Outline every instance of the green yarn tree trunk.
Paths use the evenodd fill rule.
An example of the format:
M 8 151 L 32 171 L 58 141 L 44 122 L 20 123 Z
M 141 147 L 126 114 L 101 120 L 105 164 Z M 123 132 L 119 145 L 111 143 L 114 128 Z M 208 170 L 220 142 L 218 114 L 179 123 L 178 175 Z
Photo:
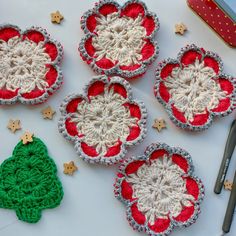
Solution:
M 53 208 L 59 205 L 63 197 L 63 191 L 62 186 L 57 176 L 57 169 L 53 160 L 48 156 L 47 149 L 43 142 L 39 139 L 34 137 L 33 142 L 23 145 L 22 140 L 18 143 L 13 152 L 13 155 L 2 163 L 0 167 L 0 207 L 3 208 L 14 209 L 19 219 L 31 223 L 35 223 L 39 221 L 41 217 L 41 210 L 48 208 Z

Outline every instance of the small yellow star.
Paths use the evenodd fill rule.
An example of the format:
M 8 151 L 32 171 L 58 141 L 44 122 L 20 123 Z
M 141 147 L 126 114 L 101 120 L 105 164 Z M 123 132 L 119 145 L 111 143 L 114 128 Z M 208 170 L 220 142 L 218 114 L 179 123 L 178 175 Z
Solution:
M 33 133 L 31 133 L 27 131 L 27 132 L 24 133 L 21 137 L 21 139 L 24 145 L 30 142 L 33 142 Z
M 163 128 L 166 128 L 165 120 L 163 119 L 156 119 L 155 118 L 154 123 L 152 127 L 157 129 L 159 133 Z
M 21 129 L 21 127 L 20 120 L 14 120 L 10 119 L 8 123 L 7 128 L 13 133 L 17 132 L 16 131 Z
M 57 12 L 51 13 L 51 22 L 53 23 L 60 24 L 63 19 L 64 19 L 63 15 L 60 15 L 62 14 L 58 11 L 55 11 Z
M 64 165 L 64 174 L 73 175 L 75 171 L 77 171 L 78 168 L 77 167 L 73 161 L 68 162 L 70 163 L 64 163 L 63 167 Z
M 55 111 L 50 107 L 52 106 L 49 106 L 47 107 L 41 111 L 42 114 L 44 119 L 48 119 L 52 120 L 53 116 L 55 113 Z
M 228 180 L 227 179 L 224 183 L 224 189 L 227 190 L 231 191 L 232 189 L 233 183 Z
M 175 33 L 177 34 L 181 34 L 182 36 L 185 32 L 186 30 L 187 32 L 187 28 L 186 25 L 182 23 L 179 23 L 175 25 Z

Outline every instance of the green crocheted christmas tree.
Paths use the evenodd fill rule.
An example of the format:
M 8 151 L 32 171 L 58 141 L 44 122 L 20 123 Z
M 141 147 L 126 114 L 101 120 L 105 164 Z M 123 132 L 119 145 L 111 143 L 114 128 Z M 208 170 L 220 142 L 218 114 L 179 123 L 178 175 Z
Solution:
M 32 142 L 24 145 L 21 140 L 15 148 L 11 157 L 5 160 L 0 167 L 0 208 L 14 209 L 19 219 L 31 223 L 35 223 L 39 221 L 41 217 L 41 210 L 49 208 L 53 208 L 59 205 L 63 197 L 63 191 L 61 183 L 57 176 L 57 169 L 55 163 L 48 155 L 47 149 L 43 142 L 39 139 L 34 137 Z

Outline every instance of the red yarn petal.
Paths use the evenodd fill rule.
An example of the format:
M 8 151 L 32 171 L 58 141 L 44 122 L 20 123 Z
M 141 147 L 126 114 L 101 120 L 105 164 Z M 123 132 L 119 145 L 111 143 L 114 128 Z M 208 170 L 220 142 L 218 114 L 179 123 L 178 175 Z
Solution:
M 57 57 L 58 55 L 58 51 L 56 45 L 52 42 L 48 42 L 44 45 L 45 51 L 50 57 L 53 62 Z
M 190 124 L 195 126 L 199 126 L 203 125 L 207 123 L 209 118 L 209 113 L 207 110 L 206 114 L 199 114 L 194 116 L 194 120 L 191 122 L 190 123 Z
M 147 60 L 153 56 L 155 52 L 155 48 L 152 42 L 148 39 L 147 38 L 146 42 L 141 51 L 142 57 L 142 61 L 143 61 Z
M 161 233 L 168 229 L 169 227 L 171 222 L 169 218 L 168 219 L 164 219 L 161 218 L 157 219 L 153 225 L 152 226 L 149 222 L 148 225 L 148 227 L 153 231 L 156 233 Z
M 160 75 L 161 78 L 164 79 L 171 75 L 172 72 L 174 68 L 179 67 L 180 67 L 180 65 L 176 63 L 176 64 L 171 63 L 167 63 L 162 69 Z
M 65 122 L 65 127 L 69 135 L 73 136 L 77 136 L 78 134 L 77 127 L 76 129 L 76 124 L 72 122 L 71 123 L 71 118 L 68 118 Z
M 230 98 L 226 98 L 221 100 L 220 99 L 218 106 L 211 111 L 216 112 L 222 112 L 227 111 L 230 106 L 231 106 L 231 103 Z
M 106 155 L 105 153 L 105 157 L 110 157 L 118 155 L 120 153 L 121 149 L 122 142 L 120 141 L 118 141 L 118 144 L 112 147 L 111 147 L 108 149 Z
M 92 43 L 92 37 L 89 38 L 85 41 L 84 46 L 86 51 L 90 57 L 93 57 L 95 53 L 95 49 Z
M 231 82 L 228 80 L 224 78 L 219 78 L 218 81 L 222 90 L 226 91 L 228 95 L 232 94 L 234 90 L 234 86 L 233 86 L 232 82 Z
M 145 16 L 143 20 L 142 25 L 146 30 L 147 36 L 151 35 L 155 29 L 156 28 L 156 24 L 154 19 L 153 17 L 149 15 L 150 16 Z
M 58 73 L 56 69 L 53 65 L 48 65 L 46 66 L 49 70 L 46 75 L 45 77 L 48 84 L 48 87 L 51 87 L 56 82 L 58 77 Z
M 133 117 L 135 117 L 139 119 L 140 120 L 142 115 L 141 112 L 140 108 L 137 104 L 129 103 L 125 103 L 124 106 L 128 107 L 130 111 L 130 115 Z
M 134 64 L 136 65 L 124 66 L 119 66 L 120 69 L 126 71 L 134 71 L 140 68 L 142 66 L 139 64 Z
M 199 196 L 199 192 L 200 194 L 198 183 L 194 179 L 190 177 L 187 177 L 185 178 L 186 182 L 186 186 L 187 192 L 195 198 L 195 200 L 197 200 Z
M 93 14 L 89 16 L 86 21 L 86 26 L 89 31 L 93 33 L 95 29 L 97 24 L 97 20 L 96 19 L 97 15 L 95 14 Z
M 134 127 L 130 128 L 130 132 L 129 135 L 126 140 L 128 141 L 132 141 L 138 138 L 141 132 L 141 130 L 139 126 L 132 126 Z
M 14 28 L 8 27 L 0 29 L 0 39 L 7 42 L 10 38 L 12 38 L 16 36 L 20 37 L 20 35 L 19 31 Z
M 164 149 L 158 149 L 160 150 L 155 150 L 151 155 L 149 159 L 150 160 L 155 160 L 155 159 L 163 157 L 164 155 L 168 155 L 168 152 Z
M 119 94 L 125 98 L 127 98 L 127 93 L 126 88 L 122 85 L 118 83 L 114 83 L 109 86 L 109 90 L 112 89 L 113 89 L 114 93 L 118 93 Z
M 127 4 L 125 8 L 121 10 L 121 16 L 127 16 L 132 18 L 136 18 L 137 17 L 141 14 L 143 16 L 145 15 L 145 11 L 143 5 L 139 3 L 130 3 L 128 4 Z
M 173 104 L 172 106 L 172 112 L 176 119 L 183 123 L 186 123 L 187 122 L 185 117 L 183 113 L 178 110 Z
M 0 99 L 7 100 L 7 99 L 11 99 L 17 96 L 18 92 L 18 90 L 14 91 L 10 91 L 5 89 L 0 89 Z
M 188 170 L 189 166 L 188 162 L 185 158 L 178 154 L 173 154 L 172 157 L 172 161 L 176 164 L 186 173 L 188 173 Z
M 215 72 L 217 74 L 219 73 L 220 67 L 218 62 L 214 57 L 206 56 L 204 59 L 204 65 L 212 68 Z
M 95 148 L 86 144 L 85 142 L 81 142 L 81 148 L 85 154 L 89 156 L 90 157 L 94 157 L 98 156 L 98 154 Z
M 137 172 L 138 169 L 144 164 L 145 164 L 145 161 L 134 161 L 130 163 L 126 166 L 125 171 L 126 174 L 129 175 L 134 173 Z
M 186 51 L 182 56 L 181 59 L 181 63 L 184 63 L 182 64 L 187 65 L 195 63 L 195 59 L 196 61 L 197 57 L 200 61 L 202 57 L 201 53 L 198 52 L 194 50 L 188 50 L 190 51 Z
M 89 98 L 91 96 L 96 96 L 100 94 L 104 93 L 105 83 L 101 81 L 97 81 L 93 83 L 89 86 L 88 90 L 88 94 Z
M 68 103 L 66 107 L 67 114 L 68 113 L 73 113 L 77 111 L 78 104 L 83 101 L 83 98 L 78 97 L 76 98 L 75 98 Z
M 104 69 L 110 69 L 116 65 L 110 60 L 106 58 L 103 58 L 98 61 L 96 61 L 96 64 L 99 68 Z
M 26 99 L 35 99 L 42 96 L 45 92 L 45 90 L 40 90 L 36 89 L 32 91 L 29 93 L 27 93 L 21 94 L 22 97 Z
M 103 4 L 99 9 L 99 13 L 105 16 L 107 16 L 109 14 L 116 12 L 118 12 L 118 8 L 116 7 L 117 6 L 111 3 L 105 3 L 107 4 Z
M 44 35 L 40 32 L 36 30 L 32 30 L 34 29 L 27 31 L 23 36 L 24 40 L 26 38 L 36 43 L 37 44 L 40 42 L 45 40 L 45 39 Z
M 180 214 L 176 217 L 175 216 L 174 220 L 182 223 L 187 221 L 188 220 L 193 216 L 194 212 L 194 206 L 189 206 L 191 207 L 184 207 Z
M 140 225 L 144 225 L 146 221 L 146 218 L 144 214 L 140 212 L 137 206 L 137 203 L 135 203 L 130 207 L 131 213 L 131 214 L 134 220 Z
M 159 93 L 161 98 L 167 103 L 169 102 L 170 97 L 171 97 L 167 88 L 163 82 L 160 82 L 159 87 Z
M 125 180 L 123 180 L 121 184 L 121 194 L 124 199 L 128 200 L 132 200 L 133 190 L 130 184 Z

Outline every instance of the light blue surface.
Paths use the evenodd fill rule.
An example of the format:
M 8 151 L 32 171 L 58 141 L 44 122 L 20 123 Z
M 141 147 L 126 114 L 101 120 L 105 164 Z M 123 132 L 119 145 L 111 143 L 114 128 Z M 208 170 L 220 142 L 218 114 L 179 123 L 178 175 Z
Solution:
M 63 184 L 65 194 L 61 205 L 57 208 L 44 211 L 40 223 L 33 225 L 18 221 L 14 211 L 4 209 L 0 209 L 0 236 L 144 236 L 144 234 L 133 231 L 126 220 L 125 209 L 124 205 L 114 198 L 113 185 L 117 167 L 105 167 L 89 165 L 82 161 L 76 154 L 73 146 L 60 135 L 57 128 L 57 121 L 59 117 L 59 104 L 66 95 L 75 92 L 79 93 L 88 82 L 94 74 L 89 66 L 82 61 L 77 50 L 78 45 L 83 35 L 79 22 L 83 13 L 94 6 L 95 0 L 0 0 L 0 21 L 16 24 L 23 29 L 32 25 L 37 25 L 46 28 L 53 38 L 59 40 L 64 47 L 65 53 L 62 67 L 64 76 L 64 83 L 61 89 L 52 96 L 47 103 L 32 107 L 20 105 L 0 107 L 0 163 L 5 159 L 10 156 L 12 151 L 23 131 L 13 134 L 9 132 L 6 126 L 10 118 L 21 120 L 23 129 L 30 131 L 44 141 L 48 148 L 49 154 L 55 161 L 58 167 L 58 174 Z M 235 65 L 236 51 L 230 48 L 205 24 L 190 10 L 184 0 L 144 0 L 150 10 L 156 12 L 160 19 L 161 28 L 157 35 L 157 39 L 160 50 L 160 55 L 147 72 L 144 77 L 132 82 L 133 91 L 135 97 L 144 101 L 148 110 L 148 135 L 143 143 L 129 150 L 128 155 L 138 155 L 142 154 L 146 146 L 153 142 L 165 142 L 171 146 L 179 146 L 187 150 L 192 156 L 195 167 L 195 174 L 200 177 L 205 185 L 206 196 L 201 208 L 202 212 L 197 222 L 193 225 L 185 229 L 175 229 L 171 236 L 220 236 L 222 224 L 229 195 L 229 191 L 223 191 L 221 195 L 214 195 L 213 190 L 215 181 L 223 153 L 224 146 L 228 133 L 228 129 L 236 113 L 224 118 L 216 120 L 209 130 L 201 133 L 192 133 L 180 130 L 171 123 L 164 109 L 154 98 L 153 91 L 155 67 L 159 61 L 169 57 L 176 58 L 179 49 L 187 44 L 195 43 L 199 46 L 215 52 L 221 56 L 225 66 L 225 72 L 236 76 L 236 69 Z M 72 178 L 63 174 L 63 163 L 70 161 L 74 160 L 79 169 Z M 42 120 L 40 110 L 50 104 L 57 112 L 54 120 Z M 160 133 L 152 129 L 153 119 L 162 117 L 166 120 L 168 128 Z M 55 25 L 50 22 L 50 13 L 58 10 L 64 15 L 65 19 L 61 25 Z M 184 22 L 189 30 L 184 36 L 174 35 L 174 25 L 179 22 Z M 235 150 L 227 178 L 232 180 L 236 164 L 236 152 Z M 236 218 L 233 223 L 231 233 L 226 236 L 236 236 Z
M 224 1 L 229 5 L 227 6 L 231 6 L 230 7 L 235 13 L 236 15 L 236 0 L 222 0 Z

